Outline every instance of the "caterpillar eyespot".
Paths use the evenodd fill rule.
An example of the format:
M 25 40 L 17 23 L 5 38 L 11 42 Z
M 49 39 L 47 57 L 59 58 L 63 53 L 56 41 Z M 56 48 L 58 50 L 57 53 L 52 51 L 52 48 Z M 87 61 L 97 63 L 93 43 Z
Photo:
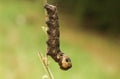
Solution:
M 60 40 L 59 39 L 60 35 L 59 24 L 58 20 L 57 7 L 49 4 L 47 2 L 44 7 L 45 8 L 47 12 L 47 17 L 48 15 L 46 22 L 48 28 L 47 31 L 48 39 L 46 43 L 47 45 L 47 55 L 51 56 L 59 65 L 62 70 L 67 70 L 71 68 L 72 66 L 71 59 L 62 52 L 61 53 L 60 46 Z

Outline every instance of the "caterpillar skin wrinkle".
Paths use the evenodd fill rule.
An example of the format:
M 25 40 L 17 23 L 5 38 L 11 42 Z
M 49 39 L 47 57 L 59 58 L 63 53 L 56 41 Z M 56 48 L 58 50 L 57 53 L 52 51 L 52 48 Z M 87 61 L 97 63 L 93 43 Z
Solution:
M 67 70 L 71 68 L 72 66 L 71 59 L 60 50 L 60 40 L 59 39 L 60 35 L 59 24 L 58 19 L 57 10 L 56 6 L 51 5 L 47 3 L 46 3 L 44 7 L 46 9 L 47 13 L 47 18 L 46 22 L 47 26 L 47 32 L 48 38 L 46 42 L 47 44 L 47 55 L 51 56 L 59 65 L 62 70 Z

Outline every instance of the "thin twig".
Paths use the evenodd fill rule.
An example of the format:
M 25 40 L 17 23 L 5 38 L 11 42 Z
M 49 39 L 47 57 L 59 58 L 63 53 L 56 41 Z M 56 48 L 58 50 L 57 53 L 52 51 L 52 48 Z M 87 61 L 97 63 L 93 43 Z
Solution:
M 39 58 L 41 61 L 44 68 L 48 75 L 50 79 L 54 79 L 53 75 L 52 74 L 45 61 L 45 59 L 40 52 L 38 54 Z
M 46 21 L 48 16 L 46 10 L 44 8 L 45 17 L 45 19 Z M 47 2 L 47 0 L 43 0 L 43 5 L 44 7 Z
M 44 0 L 44 6 L 47 2 L 47 0 Z

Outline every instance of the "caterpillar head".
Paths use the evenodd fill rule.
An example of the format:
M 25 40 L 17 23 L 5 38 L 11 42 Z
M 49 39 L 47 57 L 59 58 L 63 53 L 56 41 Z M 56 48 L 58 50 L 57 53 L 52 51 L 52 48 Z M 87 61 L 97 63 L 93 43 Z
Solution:
M 59 64 L 61 69 L 63 70 L 67 70 L 71 68 L 72 66 L 71 59 L 67 56 L 63 54 L 62 55 L 61 53 L 60 58 Z

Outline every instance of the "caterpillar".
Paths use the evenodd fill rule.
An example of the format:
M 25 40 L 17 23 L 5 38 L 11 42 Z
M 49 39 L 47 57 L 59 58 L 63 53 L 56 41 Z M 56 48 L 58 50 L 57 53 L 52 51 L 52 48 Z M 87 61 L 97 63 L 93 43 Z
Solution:
M 47 46 L 47 53 L 46 54 L 52 57 L 52 60 L 53 58 L 55 62 L 56 61 L 59 65 L 62 70 L 67 70 L 71 68 L 72 66 L 71 59 L 60 50 L 60 38 L 59 40 L 60 35 L 59 24 L 58 20 L 57 7 L 49 4 L 47 2 L 44 7 L 46 9 L 47 15 L 46 23 L 47 25 L 47 34 L 48 38 L 46 42 Z

